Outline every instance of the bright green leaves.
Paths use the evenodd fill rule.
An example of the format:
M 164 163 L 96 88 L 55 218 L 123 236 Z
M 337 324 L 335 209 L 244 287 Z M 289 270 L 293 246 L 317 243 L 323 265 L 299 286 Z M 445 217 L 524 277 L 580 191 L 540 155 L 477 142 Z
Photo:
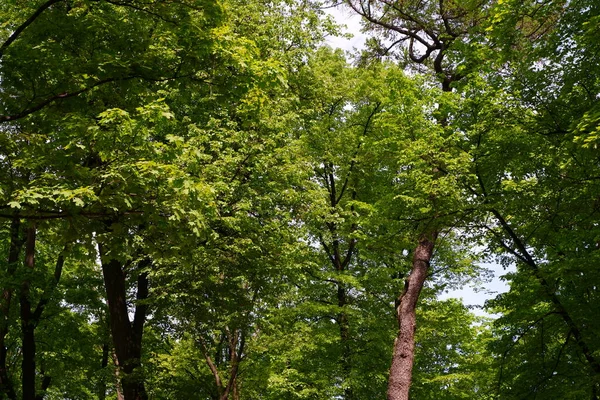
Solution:
M 488 386 L 491 377 L 490 364 L 491 360 L 485 358 L 486 345 L 490 339 L 485 320 L 475 317 L 465 306 L 455 299 L 440 301 L 425 298 L 418 312 L 419 326 L 416 337 L 416 343 L 419 350 L 416 353 L 414 382 L 411 388 L 411 395 L 423 399 L 491 399 Z
M 576 131 L 579 135 L 574 138 L 575 142 L 586 148 L 591 148 L 596 149 L 600 140 L 600 110 L 596 109 L 592 109 L 584 114 L 576 127 Z
M 513 14 L 504 16 L 504 28 L 491 29 L 492 39 L 512 46 L 498 59 L 510 68 L 488 80 L 490 87 L 484 91 L 497 98 L 469 96 L 473 105 L 480 104 L 463 115 L 474 117 L 467 128 L 473 149 L 479 198 L 494 216 L 486 225 L 492 247 L 496 246 L 503 264 L 517 263 L 517 272 L 509 275 L 512 291 L 490 303 L 492 311 L 504 313 L 493 329 L 498 338 L 491 343 L 499 368 L 496 392 L 501 398 L 520 398 L 534 392 L 543 397 L 577 398 L 590 396 L 596 389 L 596 383 L 590 381 L 598 348 L 598 327 L 589 317 L 596 312 L 591 302 L 596 301 L 592 288 L 599 284 L 594 270 L 597 232 L 596 201 L 600 192 L 594 178 L 598 173 L 596 156 L 592 156 L 596 142 L 596 96 L 598 84 L 594 71 L 595 45 L 589 41 L 586 21 L 592 21 L 598 10 L 585 2 L 567 5 L 561 1 L 538 4 L 501 3 L 497 7 L 515 10 Z M 573 360 L 579 357 L 587 366 L 574 375 Z M 545 40 L 532 40 L 542 34 Z M 568 386 L 573 388 L 567 392 L 562 390 Z
M 227 329 L 249 335 L 256 331 L 250 313 L 273 302 L 279 290 L 272 275 L 295 264 L 287 258 L 296 251 L 289 225 L 289 213 L 297 198 L 294 194 L 278 197 L 283 183 L 299 181 L 291 163 L 293 115 L 289 111 L 285 69 L 277 59 L 262 57 L 252 38 L 241 36 L 222 21 L 222 6 L 211 2 L 100 2 L 57 3 L 46 11 L 6 51 L 2 60 L 2 102 L 4 119 L 18 121 L 3 128 L 0 161 L 3 208 L 19 212 L 19 218 L 50 219 L 39 227 L 41 231 L 64 228 L 63 217 L 78 231 L 74 240 L 104 247 L 103 262 L 118 260 L 123 264 L 124 285 L 135 285 L 135 278 L 147 273 L 153 281 L 157 320 L 167 299 L 179 307 L 171 313 L 196 329 L 194 339 L 218 339 Z M 89 328 L 100 312 L 86 318 L 71 295 L 68 307 L 81 325 Z M 77 275 L 98 275 L 97 256 L 92 250 L 85 259 L 88 263 Z M 89 391 L 71 386 L 70 396 L 91 397 Z M 138 269 L 138 259 L 152 259 L 152 269 Z M 172 298 L 164 294 L 178 285 L 180 290 Z M 20 14 L 11 8 L 10 19 L 19 21 Z M 109 342 L 95 338 L 98 346 L 105 345 L 108 356 Z M 48 340 L 48 354 L 59 341 Z M 59 371 L 58 362 L 49 369 L 54 375 Z M 66 360 L 63 371 L 77 363 Z M 64 304 L 59 295 L 52 304 Z M 196 316 L 196 303 L 204 307 Z M 206 292 L 216 293 L 207 300 Z M 227 301 L 217 301 L 221 294 Z
M 52 261 L 66 237 L 77 244 L 39 332 L 48 337 L 40 348 L 47 369 L 57 377 L 73 369 L 73 381 L 60 380 L 47 396 L 92 397 L 96 392 L 86 380 L 113 382 L 114 368 L 92 375 L 86 359 L 99 361 L 102 346 L 108 344 L 96 244 L 109 248 L 103 258 L 122 261 L 126 285 L 133 288 L 137 277 L 147 273 L 151 281 L 150 299 L 131 304 L 152 306 L 143 364 L 154 397 L 219 396 L 226 389 L 215 381 L 231 382 L 242 398 L 325 399 L 354 394 L 355 398 L 379 398 L 385 389 L 390 351 L 395 332 L 394 303 L 403 286 L 417 238 L 425 230 L 442 232 L 431 268 L 433 279 L 423 292 L 428 300 L 421 306 L 414 394 L 420 398 L 485 398 L 492 369 L 484 355 L 487 342 L 510 377 L 499 382 L 498 394 L 519 397 L 534 380 L 545 394 L 568 384 L 563 378 L 580 357 L 574 338 L 535 276 L 522 270 L 510 276 L 514 290 L 489 305 L 502 315 L 491 339 L 484 324 L 456 301 L 433 301 L 434 294 L 484 275 L 470 246 L 488 240 L 490 254 L 501 253 L 505 263 L 528 252 L 539 261 L 540 271 L 597 352 L 597 288 L 598 198 L 598 80 L 595 8 L 571 10 L 557 22 L 567 33 L 549 29 L 565 5 L 561 2 L 521 5 L 510 0 L 482 8 L 474 2 L 403 2 L 381 6 L 383 21 L 398 25 L 398 8 L 415 17 L 401 26 L 418 33 L 404 43 L 430 38 L 435 48 L 423 62 L 444 82 L 444 91 L 388 62 L 363 62 L 361 68 L 349 66 L 342 52 L 318 47 L 320 39 L 336 28 L 323 19 L 319 4 L 291 1 L 270 3 L 193 1 L 171 2 L 57 1 L 3 49 L 1 66 L 0 201 L 3 216 L 39 221 L 39 277 L 27 272 L 2 282 L 15 289 L 23 277 L 31 279 L 33 297 L 40 295 L 53 275 Z M 0 36 L 5 41 L 40 5 L 3 2 Z M 517 39 L 539 35 L 542 31 L 552 32 L 552 41 L 511 47 Z M 0 229 L 4 259 L 11 239 L 6 222 Z M 14 305 L 8 316 L 11 345 L 16 342 Z M 423 56 L 415 47 L 403 50 L 402 58 Z M 589 374 L 575 376 L 580 396 Z M 81 334 L 81 342 L 69 339 L 66 327 Z M 505 52 L 496 58 L 491 43 L 502 44 Z M 436 53 L 447 50 L 447 57 L 435 64 Z M 145 257 L 152 260 L 151 268 L 137 265 Z

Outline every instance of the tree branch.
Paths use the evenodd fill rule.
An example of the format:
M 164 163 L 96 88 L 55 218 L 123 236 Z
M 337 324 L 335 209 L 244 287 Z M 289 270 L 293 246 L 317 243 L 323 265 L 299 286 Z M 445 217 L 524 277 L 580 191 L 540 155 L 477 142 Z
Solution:
M 353 157 L 347 174 L 346 175 L 345 180 L 343 184 L 338 197 L 337 196 L 336 204 L 340 202 L 342 197 L 344 194 L 348 184 L 350 176 L 355 166 L 356 162 L 356 158 L 361 147 L 362 141 L 361 143 L 360 139 Z M 381 104 L 379 101 L 369 115 L 363 129 L 363 136 L 366 136 L 372 119 L 379 109 Z
M 52 96 L 42 101 L 36 105 L 13 115 L 4 115 L 0 116 L 0 123 L 18 120 L 42 109 L 53 102 L 64 99 L 77 96 L 103 84 L 119 81 L 124 81 L 139 77 L 137 76 L 128 76 L 123 78 L 109 78 L 101 80 L 88 87 L 72 92 L 66 92 Z
M 30 25 L 46 10 L 56 3 L 63 1 L 64 0 L 49 0 L 40 6 L 25 22 L 21 24 L 5 42 L 0 47 L 0 59 L 2 58 L 5 51 L 13 42 L 17 40 L 24 30 Z
M 45 289 L 37 305 L 35 310 L 32 315 L 32 320 L 35 325 L 38 324 L 46 305 L 47 305 L 51 298 L 52 293 L 55 289 L 59 283 L 63 268 L 65 259 L 64 256 L 68 249 L 68 245 L 65 245 L 62 252 L 58 256 L 55 266 L 54 275 L 52 280 L 48 286 Z

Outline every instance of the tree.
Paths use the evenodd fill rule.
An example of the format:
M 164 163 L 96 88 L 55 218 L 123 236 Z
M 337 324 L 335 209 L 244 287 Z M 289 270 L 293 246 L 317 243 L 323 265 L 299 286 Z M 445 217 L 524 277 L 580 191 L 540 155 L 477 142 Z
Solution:
M 411 242 L 415 222 L 427 212 L 428 199 L 421 192 L 432 182 L 423 178 L 421 165 L 429 165 L 421 157 L 423 149 L 435 142 L 444 142 L 423 111 L 439 98 L 406 76 L 392 64 L 372 64 L 368 70 L 356 70 L 347 66 L 341 54 L 323 48 L 298 72 L 304 82 L 302 96 L 307 105 L 303 114 L 302 137 L 307 161 L 312 166 L 314 176 L 305 184 L 311 206 L 302 216 L 312 257 L 306 256 L 303 273 L 295 276 L 296 286 L 291 285 L 281 306 L 274 310 L 268 331 L 259 343 L 264 358 L 250 362 L 270 377 L 256 393 L 267 393 L 274 398 L 378 397 L 383 393 L 386 381 L 386 367 L 377 361 L 390 356 L 389 344 L 394 336 L 394 299 L 408 270 Z M 472 274 L 471 264 L 447 259 L 442 255 L 433 269 L 448 278 L 456 279 L 467 271 Z M 456 177 L 452 176 L 437 189 L 451 196 Z M 441 253 L 453 254 L 453 245 Z M 415 165 L 414 170 L 407 170 L 404 165 Z M 284 306 L 294 310 L 280 310 Z
M 594 45 L 589 40 L 588 26 L 593 26 L 597 9 L 584 2 L 567 5 L 557 2 L 542 4 L 527 3 L 515 8 L 500 5 L 493 9 L 495 17 L 489 27 L 490 39 L 503 49 L 499 62 L 503 63 L 504 74 L 491 82 L 494 102 L 485 101 L 476 111 L 479 129 L 473 129 L 478 145 L 476 155 L 477 194 L 487 205 L 490 219 L 485 225 L 492 243 L 498 247 L 503 261 L 516 263 L 518 272 L 509 275 L 512 291 L 490 304 L 505 315 L 496 323 L 499 339 L 492 349 L 499 355 L 498 394 L 508 398 L 530 392 L 545 396 L 597 396 L 597 325 L 587 318 L 595 312 L 588 294 L 597 283 L 596 274 L 584 267 L 595 258 L 596 241 L 594 204 L 598 192 L 594 180 L 596 166 L 590 153 L 596 103 L 592 94 L 597 92 L 597 81 L 580 71 L 593 67 L 587 62 L 594 62 Z M 513 122 L 500 128 L 481 128 L 495 126 L 494 119 L 513 114 Z M 514 357 L 528 357 L 528 368 L 516 366 Z M 571 362 L 579 358 L 585 367 L 574 374 Z M 569 393 L 557 394 L 567 382 L 575 389 Z
M 81 223 L 82 230 L 74 240 L 98 241 L 108 298 L 110 325 L 125 398 L 145 398 L 143 379 L 135 370 L 140 366 L 141 340 L 147 308 L 143 301 L 148 291 L 147 270 L 152 264 L 151 249 L 125 237 L 135 234 L 134 239 L 142 236 L 140 232 L 169 218 L 179 219 L 186 205 L 193 204 L 196 211 L 199 190 L 206 190 L 187 170 L 181 171 L 173 160 L 182 150 L 164 146 L 177 138 L 168 135 L 176 125 L 172 114 L 157 93 L 175 89 L 182 79 L 206 89 L 206 81 L 197 75 L 208 62 L 204 52 L 213 45 L 219 32 L 210 30 L 219 24 L 221 9 L 217 4 L 197 2 L 162 3 L 70 2 L 50 1 L 32 9 L 14 9 L 7 4 L 2 13 L 13 21 L 25 21 L 14 27 L 4 24 L 6 40 L 2 46 L 3 142 L 10 143 L 3 158 L 3 209 L 11 210 L 3 216 L 12 220 L 9 275 L 13 274 L 23 240 L 20 236 L 21 221 L 50 221 L 60 219 Z M 24 279 L 21 286 L 20 305 L 24 330 L 23 389 L 25 398 L 35 397 L 35 357 L 29 279 Z M 132 277 L 138 288 L 135 321 L 129 321 L 127 304 L 128 278 Z M 32 222 L 29 227 L 26 268 L 33 269 L 34 231 Z M 164 187 L 157 187 L 156 179 L 172 183 Z M 14 398 L 14 391 L 7 382 L 6 393 Z M 9 319 L 10 305 L 7 298 L 5 320 Z
M 600 372 L 596 290 L 600 279 L 594 268 L 598 251 L 598 121 L 598 5 L 590 1 L 513 3 L 348 1 L 349 6 L 365 18 L 365 27 L 378 36 L 352 67 L 340 52 L 318 47 L 326 35 L 336 30 L 316 3 L 300 1 L 259 2 L 52 0 L 0 4 L 0 139 L 0 250 L 3 262 L 0 277 L 0 398 L 98 398 L 317 399 L 381 397 L 387 386 L 389 399 L 420 398 L 473 399 L 538 397 L 597 398 Z M 481 250 L 505 265 L 516 264 L 516 271 L 507 276 L 512 290 L 489 303 L 490 310 L 501 314 L 492 328 L 455 300 L 435 300 L 440 291 L 479 277 Z M 380 360 L 393 358 L 389 375 Z
M 481 17 L 480 4 L 450 4 L 442 2 L 376 2 L 368 1 L 347 1 L 348 6 L 364 18 L 366 27 L 387 41 L 385 45 L 377 43 L 377 52 L 385 57 L 396 46 L 408 43 L 399 49 L 403 58 L 414 64 L 427 66 L 441 86 L 443 92 L 450 93 L 454 87 L 470 70 L 469 64 L 464 62 L 466 51 Z M 421 220 L 421 225 L 415 234 L 415 245 L 412 262 L 413 268 L 406 280 L 405 288 L 397 301 L 398 331 L 390 374 L 388 390 L 388 399 L 407 399 L 411 383 L 414 354 L 414 335 L 416 327 L 416 307 L 419 296 L 426 279 L 437 239 L 446 225 L 437 215 L 454 213 L 452 208 L 443 207 L 439 202 L 439 192 L 430 186 L 428 193 L 430 214 Z M 436 155 L 448 152 L 445 147 L 437 148 L 433 146 L 424 151 L 424 158 L 429 157 L 427 161 L 429 171 L 425 173 L 426 169 L 419 169 L 422 178 L 431 182 L 448 173 L 453 176 L 460 171 L 461 167 L 456 171 L 447 171 L 447 163 L 459 165 Z M 446 130 L 450 117 L 449 110 L 441 107 L 435 117 L 439 126 L 431 129 Z M 437 141 L 432 142 L 441 144 L 446 139 L 442 133 Z

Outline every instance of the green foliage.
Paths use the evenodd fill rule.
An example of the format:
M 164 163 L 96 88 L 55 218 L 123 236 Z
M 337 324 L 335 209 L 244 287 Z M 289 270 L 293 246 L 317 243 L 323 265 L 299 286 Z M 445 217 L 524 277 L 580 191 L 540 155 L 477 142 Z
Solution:
M 401 30 L 376 30 L 384 40 L 424 41 L 434 47 L 419 63 L 432 69 L 444 90 L 434 89 L 430 78 L 387 61 L 362 59 L 350 66 L 343 53 L 322 46 L 323 38 L 338 31 L 317 2 L 167 1 L 45 1 L 0 3 L 0 244 L 1 259 L 0 352 L 16 396 L 4 385 L 0 397 L 21 397 L 25 299 L 33 305 L 36 342 L 36 388 L 48 398 L 114 398 L 122 369 L 114 364 L 101 262 L 119 261 L 130 314 L 147 307 L 141 365 L 136 371 L 151 398 L 221 398 L 244 399 L 362 399 L 383 397 L 396 329 L 395 304 L 409 270 L 415 242 L 423 231 L 441 232 L 419 310 L 413 397 L 421 399 L 564 398 L 597 397 L 600 345 L 598 315 L 599 172 L 597 146 L 600 141 L 598 7 L 594 1 L 498 2 L 482 6 L 470 1 L 381 3 L 368 12 Z M 518 268 L 507 276 L 512 290 L 487 304 L 498 317 L 492 326 L 455 300 L 435 300 L 440 292 L 484 279 L 486 272 L 476 264 L 486 255 Z M 36 226 L 37 237 L 33 268 L 24 262 L 26 230 Z M 149 299 L 137 299 L 137 279 L 149 276 Z M 395 54 L 403 61 L 424 55 L 409 44 Z
M 456 299 L 449 299 L 444 301 L 424 299 L 418 313 L 419 324 L 416 340 L 417 347 L 414 380 L 411 390 L 412 396 L 421 399 L 492 399 L 490 381 L 492 377 L 491 359 L 486 358 L 486 344 L 490 342 L 491 338 L 486 319 L 476 317 Z

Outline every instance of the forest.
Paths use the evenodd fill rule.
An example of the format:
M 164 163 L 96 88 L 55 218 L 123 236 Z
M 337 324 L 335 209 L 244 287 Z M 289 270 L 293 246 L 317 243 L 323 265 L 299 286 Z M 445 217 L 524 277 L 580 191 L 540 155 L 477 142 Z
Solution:
M 214 400 L 507 400 L 515 399 L 598 400 L 600 396 L 600 211 L 600 2 L 591 0 L 281 0 L 1 0 L 0 11 L 0 400 L 76 399 L 112 400 L 185 399 Z M 487 301 L 483 313 L 443 293 L 471 285 L 486 289 L 489 262 L 504 267 L 509 290 Z M 333 8 L 359 17 L 368 41 L 363 49 L 347 52 L 327 46 L 327 39 L 344 32 L 328 12 Z

